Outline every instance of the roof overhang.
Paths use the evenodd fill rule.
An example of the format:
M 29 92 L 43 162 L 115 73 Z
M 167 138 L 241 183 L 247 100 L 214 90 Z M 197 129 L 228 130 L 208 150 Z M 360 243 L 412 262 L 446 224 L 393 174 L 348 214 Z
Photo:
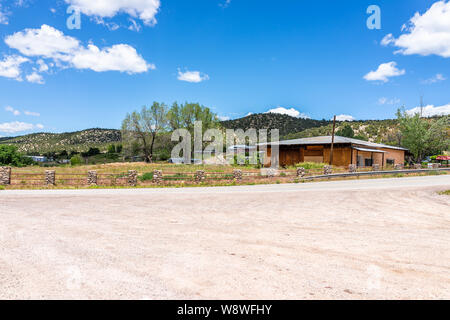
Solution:
M 367 152 L 378 153 L 388 153 L 385 151 L 375 149 L 371 149 L 356 147 L 352 148 L 359 151 Z

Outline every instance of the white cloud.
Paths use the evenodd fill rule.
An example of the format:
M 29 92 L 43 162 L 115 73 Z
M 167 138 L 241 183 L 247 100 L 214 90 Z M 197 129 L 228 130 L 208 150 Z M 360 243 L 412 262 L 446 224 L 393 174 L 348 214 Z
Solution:
M 83 13 L 89 16 L 104 18 L 111 18 L 120 13 L 125 13 L 135 18 L 139 18 L 141 20 L 147 25 L 153 25 L 157 23 L 157 21 L 155 17 L 159 10 L 160 6 L 160 0 L 94 0 L 65 0 L 65 2 L 79 9 Z
M 447 105 L 435 107 L 434 105 L 429 105 L 425 107 L 423 107 L 422 116 L 427 117 L 445 115 L 449 115 L 450 113 L 450 104 L 447 104 Z M 407 113 L 411 115 L 417 114 L 421 114 L 421 107 L 417 107 L 409 110 L 406 110 Z
M 400 103 L 401 100 L 397 98 L 393 98 L 391 99 L 384 97 L 383 97 L 379 99 L 378 102 L 381 105 L 394 105 Z
M 26 58 L 21 56 L 13 55 L 11 56 L 7 56 L 2 60 L 0 62 L 0 76 L 3 77 L 14 79 L 20 81 L 22 81 L 21 75 L 21 71 L 20 66 L 24 63 L 29 61 L 30 60 Z
M 21 114 L 19 110 L 17 110 L 10 106 L 6 106 L 8 107 L 5 107 L 5 111 L 13 113 L 14 116 L 19 116 Z
M 28 123 L 15 121 L 16 122 L 0 123 L 0 132 L 7 133 L 15 133 L 34 130 L 37 129 L 42 129 L 45 127 L 41 124 L 36 125 Z
M 43 61 L 45 60 L 40 59 L 36 62 L 39 66 L 39 72 L 45 72 L 49 70 L 49 66 Z
M 31 83 L 42 84 L 44 84 L 44 80 L 42 76 L 36 72 L 34 72 L 26 76 L 27 81 Z
M 365 75 L 364 79 L 368 81 L 377 81 L 388 82 L 390 77 L 400 76 L 405 74 L 406 72 L 405 70 L 401 70 L 396 67 L 398 63 L 394 62 L 390 62 L 388 63 L 384 63 L 380 65 L 376 71 L 372 71 Z
M 250 116 L 254 114 L 253 112 L 249 112 L 245 117 L 246 117 Z
M 181 72 L 179 69 L 178 74 L 178 80 L 183 81 L 194 83 L 199 83 L 206 80 L 209 80 L 209 76 L 206 74 L 202 74 L 198 71 L 191 71 Z
M 28 116 L 40 117 L 40 113 L 29 111 L 24 111 L 24 114 Z
M 50 26 L 43 24 L 40 29 L 26 29 L 23 31 L 18 32 L 5 38 L 5 43 L 10 47 L 16 49 L 26 56 L 39 56 L 47 58 L 60 59 L 67 62 L 71 54 L 80 49 L 80 44 L 78 40 L 70 36 L 66 36 L 60 31 Z
M 288 108 L 278 107 L 277 108 L 271 109 L 265 113 L 271 113 L 287 115 L 298 118 L 303 118 L 307 119 L 311 118 L 307 115 L 293 108 L 287 109 Z
M 336 120 L 339 121 L 353 121 L 356 119 L 353 116 L 349 115 L 342 114 L 337 116 L 336 115 Z
M 416 54 L 425 56 L 432 55 L 436 55 L 447 58 L 450 57 L 450 2 L 442 1 L 437 1 L 422 15 L 418 12 L 410 19 L 408 25 L 403 25 L 402 30 L 403 34 L 396 39 L 392 34 L 388 34 L 381 42 L 384 46 L 391 44 L 400 49 L 395 53 L 400 53 L 406 55 L 411 55 Z
M 134 48 L 128 45 L 124 44 L 115 45 L 111 47 L 100 50 L 99 48 L 91 44 L 86 48 L 81 49 L 75 53 L 71 60 L 72 65 L 76 68 L 81 69 L 90 69 L 97 72 L 114 71 L 126 72 L 130 74 L 146 72 L 150 69 L 155 69 L 154 64 L 148 64 L 137 52 Z
M 43 72 L 49 69 L 48 65 L 44 62 L 43 58 L 52 60 L 56 66 L 63 67 L 71 67 L 79 69 L 89 69 L 97 72 L 112 71 L 126 72 L 130 74 L 138 73 L 142 73 L 155 68 L 155 66 L 146 62 L 142 56 L 137 53 L 136 49 L 126 44 L 119 44 L 100 49 L 92 43 L 86 47 L 81 44 L 79 40 L 69 36 L 65 36 L 62 32 L 48 25 L 42 25 L 40 29 L 27 29 L 9 36 L 5 40 L 6 44 L 12 48 L 16 49 L 26 56 L 35 56 L 39 58 L 36 62 L 39 66 L 39 72 Z M 40 81 L 37 74 L 32 74 L 30 80 Z
M 431 84 L 447 80 L 442 74 L 437 74 L 431 78 L 427 79 L 421 82 L 424 84 Z

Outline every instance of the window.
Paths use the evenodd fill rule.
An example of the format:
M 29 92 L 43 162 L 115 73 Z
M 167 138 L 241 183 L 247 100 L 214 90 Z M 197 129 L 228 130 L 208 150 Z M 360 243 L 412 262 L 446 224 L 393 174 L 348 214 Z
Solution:
M 388 164 L 386 165 L 395 165 L 395 160 L 393 159 L 387 159 L 386 163 Z

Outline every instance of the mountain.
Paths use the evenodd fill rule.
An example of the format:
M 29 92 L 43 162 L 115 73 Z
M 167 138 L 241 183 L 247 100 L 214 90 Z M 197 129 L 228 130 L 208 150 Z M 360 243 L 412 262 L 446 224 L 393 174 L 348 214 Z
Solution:
M 107 146 L 112 143 L 117 143 L 121 141 L 121 134 L 120 130 L 110 129 L 102 129 L 97 128 L 80 131 L 67 133 L 53 134 L 55 133 L 38 133 L 9 138 L 3 138 L 0 140 L 0 144 L 7 144 L 16 145 L 20 152 L 31 154 L 43 154 L 49 152 L 60 152 L 64 150 L 68 152 L 72 151 L 83 152 L 92 147 L 98 148 L 102 151 L 106 150 Z
M 288 115 L 269 113 L 265 113 L 263 114 L 258 114 L 250 115 L 246 117 L 234 120 L 230 120 L 221 122 L 222 126 L 227 129 L 241 129 L 246 130 L 252 128 L 259 130 L 260 129 L 278 129 L 281 137 L 291 133 L 301 132 L 307 129 L 325 126 L 331 123 L 330 121 L 322 120 L 316 120 L 292 117 Z

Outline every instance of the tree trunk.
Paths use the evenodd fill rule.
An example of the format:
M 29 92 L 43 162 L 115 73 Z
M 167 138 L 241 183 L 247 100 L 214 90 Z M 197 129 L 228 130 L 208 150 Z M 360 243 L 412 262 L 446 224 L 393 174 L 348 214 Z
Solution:
M 153 162 L 153 152 L 154 144 L 156 136 L 156 133 L 152 133 L 152 139 L 150 147 L 150 162 Z

